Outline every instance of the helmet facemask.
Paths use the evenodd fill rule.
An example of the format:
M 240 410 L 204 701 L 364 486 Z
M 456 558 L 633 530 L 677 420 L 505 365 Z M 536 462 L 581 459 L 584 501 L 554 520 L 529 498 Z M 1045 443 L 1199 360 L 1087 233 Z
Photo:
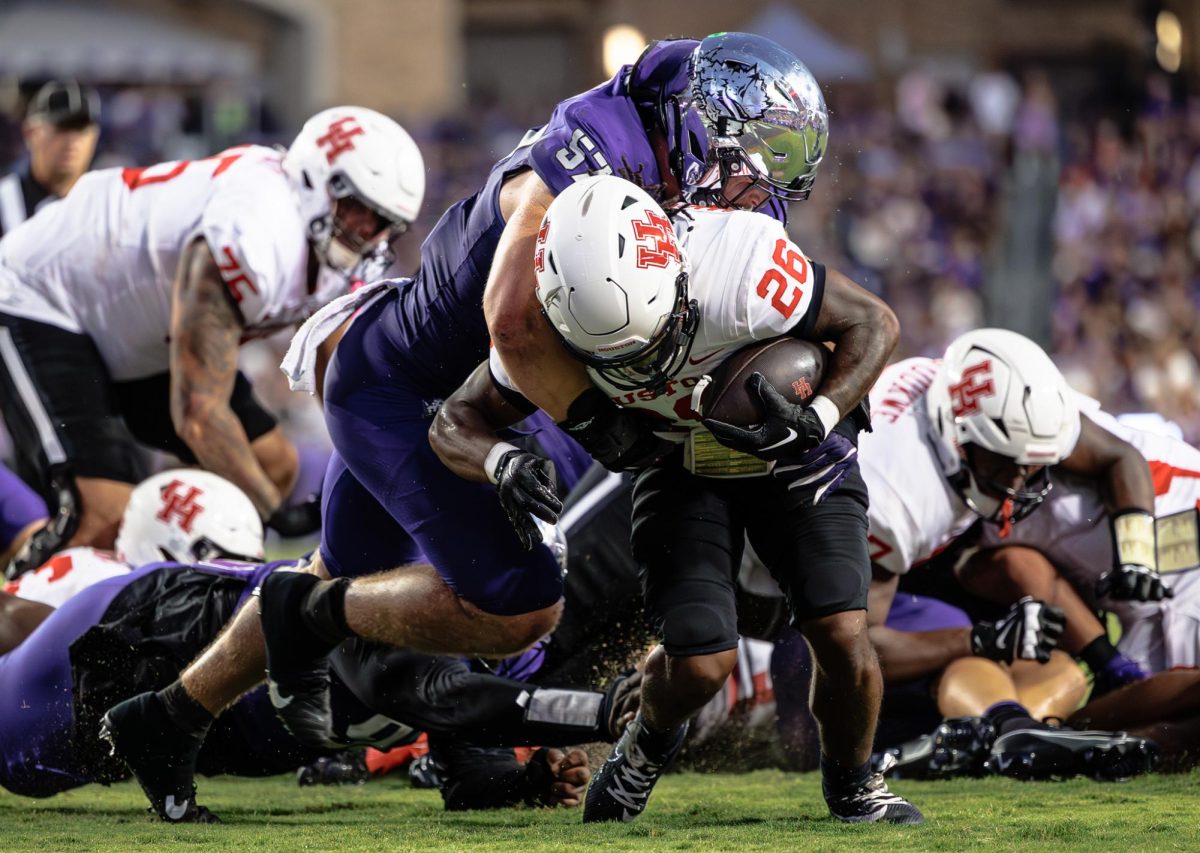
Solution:
M 682 269 L 676 279 L 674 308 L 648 342 L 637 350 L 613 357 L 606 357 L 579 349 L 563 339 L 564 343 L 575 357 L 594 369 L 607 383 L 620 390 L 633 391 L 645 389 L 660 392 L 684 365 L 691 351 L 699 321 L 699 309 L 696 300 L 688 300 L 688 272 Z
M 1021 487 L 1013 487 L 1013 477 L 1006 482 L 986 472 L 977 473 L 977 469 L 997 466 L 980 464 L 984 461 L 978 458 L 979 452 L 988 453 L 970 444 L 961 446 L 962 466 L 957 474 L 951 478 L 951 483 L 967 505 L 987 521 L 1001 525 L 1004 529 L 1027 517 L 1047 498 L 1053 487 L 1050 477 L 1050 466 L 1042 466 L 1023 479 Z M 1008 465 L 1019 468 L 1016 463 L 1005 459 Z M 989 453 L 998 460 L 1005 458 Z
M 310 222 L 310 238 L 318 255 L 324 264 L 338 272 L 352 275 L 362 262 L 380 252 L 386 252 L 392 240 L 405 232 L 409 226 L 407 222 L 397 220 L 365 199 L 345 174 L 336 172 L 330 176 L 327 189 L 331 199 L 330 212 Z M 369 216 L 374 218 L 376 225 L 366 237 L 359 228 L 348 227 L 344 219 L 348 212 L 355 217 Z

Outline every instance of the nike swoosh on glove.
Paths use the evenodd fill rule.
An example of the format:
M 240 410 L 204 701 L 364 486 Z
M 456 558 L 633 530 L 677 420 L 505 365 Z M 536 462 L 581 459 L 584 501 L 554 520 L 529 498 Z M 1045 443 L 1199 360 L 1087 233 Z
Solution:
M 824 426 L 816 412 L 807 406 L 790 403 L 774 388 L 762 373 L 754 372 L 746 379 L 746 386 L 751 393 L 757 395 L 763 406 L 764 422 L 755 427 L 745 428 L 712 419 L 702 419 L 703 423 L 720 443 L 739 452 L 749 453 L 769 461 L 794 456 L 817 447 L 826 438 Z
M 1117 567 L 1101 576 L 1097 583 L 1096 593 L 1099 598 L 1109 597 L 1115 600 L 1128 600 L 1146 602 L 1155 602 L 1175 596 L 1173 590 L 1165 585 L 1160 576 L 1155 570 L 1145 566 L 1134 564 L 1126 564 Z
M 835 431 L 817 446 L 795 458 L 787 460 L 787 464 L 776 464 L 772 472 L 775 477 L 786 482 L 789 490 L 800 490 L 808 495 L 805 503 L 819 503 L 836 489 L 854 468 L 857 462 L 857 448 L 852 441 L 840 433 Z
M 1027 596 L 1014 605 L 1005 616 L 995 622 L 979 622 L 972 628 L 971 645 L 973 654 L 1010 664 L 1016 660 L 1036 660 L 1042 663 L 1049 661 L 1051 651 L 1056 647 L 1065 627 L 1065 617 L 1062 610 Z

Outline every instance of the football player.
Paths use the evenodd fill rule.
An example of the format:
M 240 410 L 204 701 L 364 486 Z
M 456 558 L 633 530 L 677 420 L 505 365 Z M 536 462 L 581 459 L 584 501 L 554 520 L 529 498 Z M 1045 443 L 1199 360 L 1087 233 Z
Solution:
M 113 781 L 127 775 L 124 766 L 96 736 L 101 715 L 111 703 L 162 686 L 218 632 L 266 575 L 295 563 L 249 564 L 240 558 L 262 554 L 263 530 L 251 503 L 235 487 L 206 471 L 166 472 L 139 485 L 130 498 L 118 540 L 121 556 L 144 565 L 100 577 L 87 562 L 62 577 L 92 580 L 57 607 L 1 593 L 5 632 L 23 626 L 28 634 L 12 653 L 0 656 L 0 785 L 15 793 L 42 797 L 92 781 Z M 334 659 L 334 745 L 373 744 L 384 748 L 413 740 L 422 729 L 447 759 L 445 773 L 456 803 L 470 808 L 517 802 L 577 805 L 588 777 L 586 758 L 576 751 L 540 750 L 528 766 L 509 768 L 502 797 L 487 787 L 499 764 L 481 765 L 471 757 L 472 744 L 561 744 L 611 738 L 622 717 L 620 679 L 607 695 L 584 691 L 548 690 L 485 671 L 473 671 L 466 661 L 391 650 L 386 656 L 368 656 L 362 643 L 341 649 Z M 326 752 L 299 745 L 278 723 L 264 689 L 243 697 L 207 740 L 198 760 L 203 772 L 263 775 L 293 769 Z M 213 817 L 185 790 L 154 802 L 155 811 L 166 820 L 210 821 Z M 181 487 L 194 497 L 184 513 L 176 497 Z M 32 590 L 43 594 L 53 580 Z
M 1127 426 L 1098 408 L 1095 401 L 1080 397 L 1081 416 L 1104 432 L 1135 447 L 1145 459 L 1152 483 L 1152 501 L 1125 505 L 1108 498 L 1106 483 L 1085 477 L 1060 477 L 1039 512 L 1002 539 L 994 530 L 985 530 L 979 542 L 980 552 L 970 557 L 958 574 L 970 590 L 988 599 L 1004 603 L 1012 595 L 1054 596 L 1068 609 L 1069 650 L 1083 658 L 1095 674 L 1098 694 L 1139 677 L 1127 664 L 1133 661 L 1142 674 L 1200 666 L 1200 573 L 1190 565 L 1174 567 L 1188 569 L 1159 575 L 1155 520 L 1173 517 L 1182 523 L 1193 554 L 1197 540 L 1195 512 L 1200 503 L 1200 452 L 1182 441 L 1160 433 Z M 1102 609 L 1116 614 L 1123 630 L 1116 650 L 1108 643 L 1106 630 L 1094 614 Z M 1047 560 L 1030 559 L 1023 549 L 1035 549 Z
M 267 524 L 290 536 L 314 528 L 315 507 L 285 505 L 298 469 L 296 452 L 255 398 L 236 364 L 240 342 L 297 324 L 334 296 L 344 293 L 361 262 L 418 215 L 424 188 L 424 167 L 417 146 L 398 124 L 368 109 L 340 106 L 311 118 L 286 153 L 254 144 L 232 148 L 204 160 L 170 162 L 145 168 L 104 169 L 85 175 L 61 204 L 49 205 L 0 241 L 0 408 L 15 442 L 22 478 L 44 490 L 53 515 L 71 507 L 68 524 L 47 525 L 33 537 L 31 550 L 13 572 L 35 568 L 56 551 L 71 544 L 111 548 L 132 485 L 143 479 L 135 439 L 212 470 L 242 488 Z
M 901 577 L 950 547 L 980 519 L 986 535 L 1009 539 L 1041 515 L 1041 505 L 1058 487 L 1051 478 L 1084 477 L 1099 485 L 1107 502 L 1123 507 L 1153 506 L 1153 487 L 1146 463 L 1136 449 L 1080 412 L 1075 394 L 1046 354 L 1034 342 L 1006 330 L 982 329 L 966 333 L 951 344 L 942 360 L 912 358 L 887 368 L 871 393 L 874 431 L 863 438 L 860 459 L 871 498 L 870 539 L 873 569 L 869 613 L 872 635 L 887 679 L 901 682 L 935 676 L 957 660 L 975 655 L 1009 663 L 1019 660 L 1047 660 L 1062 630 L 1062 613 L 1041 600 L 1021 600 L 997 621 L 969 622 L 958 611 L 943 622 L 910 623 L 902 632 L 886 625 Z M 1003 750 L 1011 739 L 1043 744 L 1041 755 L 1049 757 L 1055 745 L 1085 744 L 1047 729 L 1016 701 L 1006 700 L 989 709 L 999 736 L 984 748 Z
M 647 194 L 617 177 L 594 177 L 560 193 L 542 221 L 536 248 L 537 297 L 563 349 L 586 366 L 591 387 L 572 405 L 575 430 L 609 467 L 641 469 L 635 486 L 632 546 L 642 574 L 646 606 L 663 640 L 645 665 L 641 711 L 589 788 L 584 820 L 632 820 L 643 810 L 655 783 L 683 742 L 689 717 L 723 687 L 736 661 L 738 638 L 734 585 L 746 536 L 787 595 L 791 618 L 813 648 L 817 664 L 812 708 L 820 724 L 825 797 L 834 817 L 848 821 L 922 822 L 920 811 L 888 789 L 868 767 L 881 687 L 878 665 L 866 631 L 868 573 L 866 495 L 855 459 L 862 399 L 881 370 L 899 335 L 895 317 L 883 303 L 838 273 L 811 262 L 787 237 L 781 223 L 757 213 L 685 207 L 672 223 Z M 821 393 L 806 407 L 791 405 L 757 373 L 748 381 L 769 414 L 760 429 L 745 429 L 703 418 L 698 408 L 706 376 L 722 359 L 747 344 L 786 335 L 837 344 Z M 453 470 L 475 480 L 492 479 L 516 526 L 531 509 L 550 521 L 558 504 L 546 485 L 542 460 L 486 436 L 500 425 L 464 405 L 445 405 L 430 434 L 435 448 Z M 610 451 L 628 437 L 632 417 L 649 424 L 635 453 Z M 496 381 L 520 404 L 497 351 L 489 364 Z M 472 383 L 487 382 L 482 367 Z
M 335 578 L 279 572 L 261 591 L 261 626 L 246 616 L 220 642 L 246 649 L 267 648 L 266 668 L 288 727 L 306 742 L 323 743 L 328 729 L 326 655 L 349 635 L 432 652 L 506 656 L 529 646 L 551 630 L 559 617 L 562 575 L 550 551 L 539 544 L 527 552 L 505 519 L 491 485 L 468 482 L 447 471 L 429 446 L 428 430 L 437 408 L 488 354 L 489 335 L 505 348 L 529 331 L 545 344 L 537 305 L 528 298 L 533 288 L 533 246 L 542 215 L 554 196 L 590 173 L 623 174 L 664 200 L 690 191 L 741 206 L 769 205 L 782 217 L 781 199 L 806 195 L 825 145 L 827 117 L 820 91 L 803 65 L 776 44 L 757 36 L 725 32 L 703 40 L 675 39 L 656 42 L 610 81 L 558 105 L 546 126 L 531 131 L 513 152 L 494 166 L 482 190 L 448 209 L 423 245 L 421 264 L 413 279 L 363 295 L 363 302 L 337 306 L 355 317 L 341 337 L 323 382 L 326 420 L 336 451 L 325 478 L 318 572 Z M 214 715 L 261 677 L 265 661 L 215 653 L 182 673 L 181 688 L 202 711 Z M 319 348 L 339 324 L 311 322 L 296 339 Z M 180 775 L 172 787 L 190 787 L 190 761 L 183 753 L 173 763 Z M 191 734 L 202 735 L 200 712 L 175 721 Z M 704 119 L 692 104 L 694 93 L 711 91 Z M 130 723 L 149 738 L 178 736 Z M 559 355 L 552 336 L 546 366 Z M 295 378 L 316 385 L 307 369 Z M 189 751 L 195 738 L 187 738 L 178 747 Z M 352 584 L 351 578 L 388 571 Z

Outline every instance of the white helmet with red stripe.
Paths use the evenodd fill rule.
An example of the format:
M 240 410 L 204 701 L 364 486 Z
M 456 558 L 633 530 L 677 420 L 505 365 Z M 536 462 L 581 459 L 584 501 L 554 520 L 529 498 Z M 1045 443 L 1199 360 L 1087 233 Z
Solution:
M 422 156 L 414 140 L 399 124 L 379 113 L 363 107 L 345 106 L 324 110 L 308 120 L 288 150 L 281 165 L 299 196 L 302 217 L 309 224 L 310 236 L 322 259 L 333 268 L 345 271 L 353 268 L 366 253 L 402 231 L 418 216 L 425 192 L 425 170 Z M 384 231 L 366 245 L 340 230 L 335 214 L 335 201 L 352 197 L 378 215 L 386 224 Z
M 537 282 L 537 296 L 545 314 L 569 351 L 617 388 L 632 390 L 660 385 L 681 368 L 691 347 L 700 312 L 688 298 L 687 262 L 678 245 L 672 225 L 662 208 L 641 188 L 622 178 L 602 174 L 578 181 L 557 196 L 542 220 L 533 259 Z
M 132 492 L 123 517 L 116 544 L 118 558 L 135 566 L 162 561 L 189 563 L 208 559 L 227 558 L 254 562 L 264 560 L 264 532 L 258 513 L 249 498 L 233 484 L 213 473 L 196 469 L 179 469 L 162 472 L 143 481 Z
M 1075 394 L 1047 354 L 1034 341 L 1009 330 L 989 328 L 970 331 L 951 343 L 927 392 L 927 405 L 935 429 L 946 449 L 951 470 L 947 474 L 964 474 L 963 495 L 986 517 L 991 517 L 1004 501 L 981 490 L 971 469 L 970 447 L 982 448 L 1019 466 L 1052 466 L 1072 453 L 1080 434 L 1080 416 Z M 1030 512 L 1049 490 L 1048 482 L 1029 492 L 1012 492 L 1009 496 L 1022 505 L 1018 509 Z

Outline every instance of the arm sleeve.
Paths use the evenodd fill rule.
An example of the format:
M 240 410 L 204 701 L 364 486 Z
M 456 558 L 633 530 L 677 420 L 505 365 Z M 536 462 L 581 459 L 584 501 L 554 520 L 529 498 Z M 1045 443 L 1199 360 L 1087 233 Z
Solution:
M 498 393 L 511 405 L 527 417 L 537 411 L 537 407 L 519 392 L 510 378 L 501 361 L 497 350 L 493 346 L 489 351 L 489 371 L 492 382 Z
M 229 185 L 229 191 L 218 193 L 207 205 L 201 221 L 201 232 L 211 250 L 223 278 L 247 326 L 260 325 L 284 309 L 289 301 L 298 300 L 305 292 L 308 247 L 304 229 L 294 203 L 281 195 L 286 185 L 273 183 L 251 187 L 255 192 L 248 192 L 246 185 Z
M 528 158 L 529 165 L 556 195 L 577 180 L 588 175 L 613 174 L 612 160 L 614 156 L 604 137 L 593 128 L 575 110 L 565 111 L 556 111 L 550 123 L 543 128 L 539 137 L 532 143 Z M 637 131 L 644 135 L 644 131 L 638 126 Z

